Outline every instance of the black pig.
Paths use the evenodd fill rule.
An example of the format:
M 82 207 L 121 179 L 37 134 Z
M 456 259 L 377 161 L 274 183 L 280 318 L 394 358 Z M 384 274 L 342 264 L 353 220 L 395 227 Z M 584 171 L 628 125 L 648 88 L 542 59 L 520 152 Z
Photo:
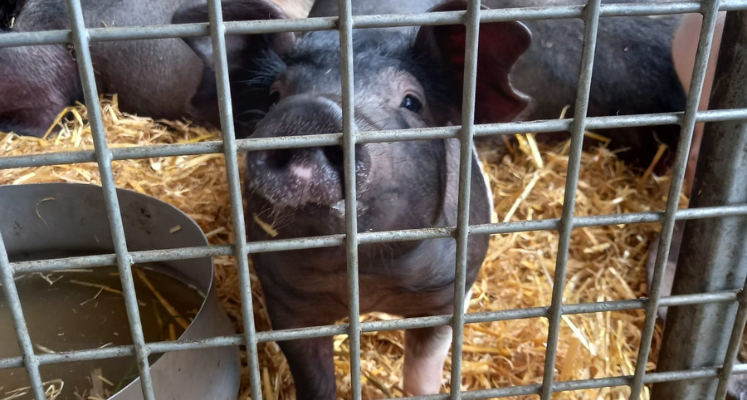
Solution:
M 93 43 L 91 49 L 99 92 L 109 94 L 118 93 L 122 110 L 156 118 L 176 119 L 184 117 L 219 126 L 213 71 L 204 70 L 201 61 L 178 39 L 157 40 Z M 589 112 L 592 116 L 680 111 L 684 108 L 684 92 L 673 70 L 670 53 L 672 35 L 679 16 L 658 17 L 605 18 L 600 27 Z M 64 45 L 11 48 L 0 48 L 0 100 L 0 130 L 41 137 L 63 107 L 83 99 L 74 54 Z M 526 22 L 535 38 L 528 52 L 520 58 L 511 76 L 513 86 L 533 99 L 532 104 L 520 119 L 555 119 L 565 105 L 574 104 L 580 56 L 583 22 L 579 20 L 545 20 Z M 194 5 L 204 6 L 204 0 L 131 0 L 113 5 L 106 1 L 82 0 L 87 27 L 152 25 L 168 23 L 177 9 Z M 0 7 L 0 20 L 18 14 L 12 30 L 18 32 L 69 28 L 67 12 L 63 0 L 13 0 Z M 613 137 L 612 147 L 629 149 L 621 157 L 640 166 L 648 166 L 660 140 L 672 147 L 679 135 L 676 125 L 650 128 L 628 128 L 602 132 Z M 354 14 L 371 14 L 387 10 L 398 13 L 423 12 L 437 3 L 433 0 L 415 1 L 382 0 L 369 2 L 353 1 Z M 260 115 L 241 102 L 237 102 L 234 112 L 238 124 L 247 124 L 247 133 L 266 107 L 259 108 Z M 506 8 L 545 5 L 539 0 L 485 0 L 485 4 L 493 8 Z M 235 91 L 239 91 L 247 75 L 237 60 L 232 60 L 231 76 Z M 309 0 L 276 0 L 297 17 L 302 16 Z M 336 15 L 337 2 L 324 0 L 316 2 L 313 16 Z M 557 0 L 555 4 L 583 4 L 583 0 Z M 231 21 L 235 16 L 227 14 L 224 18 Z M 642 0 L 612 0 L 616 2 Z
M 606 116 L 676 112 L 684 110 L 686 97 L 674 67 L 671 54 L 673 36 L 681 17 L 673 15 L 657 17 L 604 17 L 600 20 L 588 112 L 588 116 Z M 579 74 L 584 23 L 581 19 L 560 19 L 556 20 L 534 20 L 523 22 L 532 32 L 533 40 L 529 49 L 517 62 L 511 74 L 511 83 L 519 91 L 531 98 L 531 104 L 520 117 L 521 120 L 556 119 L 566 105 L 574 106 Z M 679 125 L 606 129 L 598 132 L 612 139 L 611 148 L 621 150 L 620 157 L 627 162 L 643 168 L 648 167 L 661 142 L 673 150 L 679 137 Z M 483 4 L 494 9 L 544 6 L 549 5 L 547 0 L 482 0 Z M 386 5 L 390 10 L 402 13 L 423 12 L 434 2 L 401 1 L 395 6 Z M 388 1 L 357 2 L 353 1 L 353 14 L 367 14 L 380 13 L 379 5 Z M 337 15 L 337 1 L 318 0 L 312 10 L 314 15 Z M 658 165 L 657 172 L 664 172 L 673 160 L 673 151 L 669 151 Z M 584 5 L 586 0 L 553 0 L 551 5 Z M 538 140 L 556 140 L 568 136 L 560 133 L 546 133 L 538 136 Z M 649 3 L 649 0 L 605 0 L 604 4 L 619 3 Z M 595 140 L 585 139 L 585 145 L 599 145 Z M 572 117 L 573 107 L 565 114 Z
M 463 26 L 424 27 L 412 35 L 406 30 L 367 30 L 354 32 L 355 72 L 355 124 L 359 130 L 371 130 L 441 126 L 459 122 L 465 47 Z M 337 31 L 307 33 L 291 47 L 274 45 L 294 40 L 291 34 L 277 34 L 260 37 L 239 36 L 231 38 L 229 59 L 246 59 L 246 88 L 233 96 L 250 110 L 261 110 L 266 101 L 273 104 L 256 125 L 251 137 L 275 137 L 342 131 L 339 40 Z M 451 226 L 456 224 L 459 160 L 459 142 L 454 139 L 362 144 L 355 147 L 359 231 L 376 231 Z M 245 183 L 249 240 L 267 240 L 272 238 L 254 218 L 274 223 L 278 239 L 344 233 L 344 202 L 342 154 L 338 145 L 333 147 L 249 152 L 247 156 Z M 453 312 L 455 272 L 455 240 L 444 239 L 359 246 L 360 312 L 380 311 L 408 317 L 448 314 Z M 264 290 L 273 329 L 285 329 L 332 323 L 348 315 L 346 257 L 343 247 L 257 254 L 252 258 Z M 525 107 L 528 101 L 508 84 L 508 76 L 517 58 L 530 46 L 531 35 L 520 22 L 485 24 L 480 31 L 478 97 L 476 120 L 480 122 L 512 121 Z M 332 337 L 280 342 L 293 373 L 298 399 L 336 399 Z M 405 389 L 413 394 L 436 393 L 440 389 L 443 365 L 451 339 L 450 326 L 407 331 L 406 336 Z M 490 193 L 474 155 L 471 181 L 470 224 L 490 223 L 492 207 Z M 469 240 L 467 286 L 473 284 L 488 247 L 488 236 L 472 236 Z M 223 3 L 223 13 L 235 19 L 257 19 L 281 16 L 279 9 L 271 16 L 257 11 L 259 0 Z M 205 22 L 208 18 L 204 6 L 178 12 L 174 22 Z M 208 38 L 185 39 L 209 64 L 212 56 Z M 437 10 L 466 9 L 466 2 L 458 1 L 439 6 Z M 377 2 L 378 12 L 391 12 L 384 3 Z
M 104 42 L 92 43 L 90 47 L 98 91 L 107 94 L 118 94 L 120 107 L 124 111 L 154 118 L 175 119 L 186 117 L 199 122 L 219 126 L 214 75 L 182 40 L 170 39 Z M 0 47 L 0 131 L 13 131 L 21 135 L 41 136 L 46 132 L 59 112 L 75 102 L 84 100 L 73 48 L 62 44 L 24 47 Z M 86 27 L 91 28 L 135 26 L 168 24 L 176 10 L 187 6 L 201 4 L 204 8 L 205 0 L 137 0 L 115 1 L 81 0 Z M 11 32 L 69 29 L 69 16 L 64 0 L 2 0 L 0 6 L 0 35 Z M 277 0 L 300 17 L 302 6 L 310 0 Z M 276 9 L 271 3 L 266 12 Z M 10 23 L 14 16 L 12 30 Z
M 681 16 L 604 17 L 600 18 L 588 110 L 588 116 L 606 116 L 676 112 L 684 110 L 686 101 L 685 92 L 678 78 L 671 56 L 672 41 Z M 531 97 L 535 104 L 523 118 L 527 120 L 557 118 L 564 106 L 574 104 L 579 74 L 584 23 L 581 19 L 526 21 L 533 35 L 533 43 L 525 55 L 519 59 L 512 77 L 513 86 Z M 596 132 L 611 138 L 610 148 L 627 151 L 619 153 L 620 158 L 633 165 L 648 168 L 661 142 L 671 149 L 657 166 L 657 172 L 663 173 L 671 164 L 679 134 L 679 125 L 606 129 Z M 493 8 L 510 8 L 548 5 L 546 0 L 485 0 L 485 4 Z M 650 0 L 604 0 L 603 4 L 622 3 L 650 3 Z M 579 5 L 587 2 L 576 0 L 554 0 L 553 5 Z M 555 138 L 561 135 L 541 134 L 538 139 Z M 597 141 L 586 138 L 584 144 L 599 145 Z M 565 116 L 572 117 L 572 107 Z
M 454 26 L 354 31 L 356 124 L 360 131 L 446 125 L 459 122 L 464 49 L 464 28 Z M 285 34 L 230 38 L 229 59 L 233 61 L 232 78 L 239 76 L 244 88 L 234 86 L 234 100 L 247 119 L 237 118 L 239 136 L 270 137 L 341 131 L 339 38 L 336 32 L 305 33 L 292 47 L 293 35 Z M 578 73 L 582 25 L 578 20 L 561 26 L 552 21 L 532 24 L 545 45 L 531 45 L 530 34 L 520 22 L 481 25 L 478 70 L 476 123 L 509 121 L 518 118 L 554 118 L 565 104 L 573 104 Z M 458 160 L 455 141 L 422 141 L 359 145 L 356 149 L 359 226 L 361 231 L 405 229 L 455 224 Z M 247 202 L 250 240 L 271 239 L 256 219 L 272 221 L 278 232 L 276 239 L 340 233 L 344 231 L 342 156 L 338 147 L 323 148 L 251 152 L 247 157 L 245 191 Z M 602 25 L 595 83 L 592 87 L 590 113 L 597 116 L 620 113 L 676 111 L 685 98 L 666 52 L 658 53 L 671 39 L 666 34 L 652 40 L 646 33 L 658 28 L 653 18 L 633 23 L 618 18 Z M 377 310 L 410 317 L 453 312 L 454 245 L 451 239 L 360 246 L 361 312 Z M 274 328 L 291 328 L 330 323 L 348 314 L 345 254 L 342 248 L 258 254 L 253 257 L 266 294 L 269 312 Z M 281 343 L 294 376 L 300 398 L 335 398 L 331 338 L 322 338 Z M 412 394 L 437 393 L 451 329 L 444 327 L 407 332 L 404 387 Z M 406 2 L 387 0 L 373 2 L 353 1 L 353 14 L 424 12 L 433 2 Z M 470 223 L 489 222 L 490 201 L 475 163 Z M 232 19 L 261 19 L 279 16 L 256 13 L 253 3 L 224 2 L 224 17 Z M 474 280 L 486 250 L 487 238 L 471 237 L 467 284 Z M 210 66 L 212 55 L 209 37 L 185 39 Z M 173 22 L 204 22 L 208 20 L 204 7 L 178 12 Z M 336 1 L 317 1 L 310 16 L 337 15 Z M 464 2 L 452 2 L 435 10 L 466 9 Z M 609 78 L 627 67 L 631 70 L 608 83 Z M 657 25 L 669 30 L 675 17 Z M 626 56 L 629 45 L 645 48 Z M 546 46 L 552 38 L 564 43 Z M 507 1 L 497 5 L 512 7 Z M 638 145 L 636 150 L 652 148 Z

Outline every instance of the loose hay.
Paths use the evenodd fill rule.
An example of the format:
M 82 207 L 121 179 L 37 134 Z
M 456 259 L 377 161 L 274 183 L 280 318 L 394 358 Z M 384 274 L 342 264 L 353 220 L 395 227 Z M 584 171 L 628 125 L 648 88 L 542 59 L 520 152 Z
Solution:
M 191 216 L 206 233 L 212 245 L 232 243 L 233 239 L 224 158 L 219 154 L 116 161 L 112 164 L 117 187 L 134 190 L 173 204 Z M 574 229 L 572 236 L 564 303 L 575 303 L 630 299 L 646 296 L 645 260 L 649 245 L 659 228 L 659 224 L 638 224 Z M 473 291 L 470 312 L 545 306 L 550 304 L 558 233 L 542 231 L 494 236 L 485 262 Z M 534 220 L 560 217 L 569 147 L 567 142 L 553 147 L 532 142 L 510 147 L 504 157 L 494 149 L 480 149 L 493 191 L 497 215 L 500 221 Z M 541 383 L 548 325 L 544 318 L 473 324 L 465 326 L 462 390 Z M 633 374 L 644 316 L 643 310 L 563 316 L 555 375 L 557 380 L 597 378 Z M 648 175 L 641 181 L 641 173 L 629 169 L 605 148 L 583 153 L 576 208 L 577 216 L 663 210 L 670 178 Z M 201 142 L 219 140 L 219 133 L 183 122 L 160 121 L 119 113 L 116 98 L 102 100 L 104 120 L 110 147 L 120 147 Z M 403 331 L 363 334 L 362 341 L 364 398 L 402 397 Z M 90 149 L 94 148 L 84 106 L 70 108 L 47 140 L 0 133 L 0 151 L 7 156 Z M 0 170 L 0 184 L 52 182 L 100 183 L 98 168 L 93 162 L 73 165 Z M 258 346 L 265 399 L 278 400 L 295 398 L 289 368 L 275 342 Z M 234 261 L 229 257 L 215 258 L 219 298 L 238 331 L 242 330 L 238 279 Z M 340 397 L 350 398 L 350 387 L 347 337 L 335 337 L 335 363 Z M 560 393 L 558 399 L 620 399 L 629 396 L 628 386 Z M 257 327 L 261 331 L 270 329 L 259 284 L 252 272 L 252 288 Z M 657 328 L 648 368 L 653 370 L 661 337 Z M 243 361 L 241 400 L 248 397 L 248 374 Z M 364 321 L 393 318 L 382 313 L 361 316 Z M 448 389 L 449 367 L 448 360 L 444 377 Z

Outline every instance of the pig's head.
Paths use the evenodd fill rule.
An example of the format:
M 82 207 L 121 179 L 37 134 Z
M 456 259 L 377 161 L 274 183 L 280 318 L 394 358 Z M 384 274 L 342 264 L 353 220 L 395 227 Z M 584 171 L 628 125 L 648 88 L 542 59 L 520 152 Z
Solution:
M 296 35 L 287 33 L 227 37 L 237 136 L 261 138 L 342 132 L 340 38 L 335 30 Z M 418 128 L 458 124 L 460 120 L 465 50 L 465 26 L 421 27 L 413 34 L 383 30 L 354 31 L 355 127 L 359 131 Z M 429 227 L 443 224 L 445 209 L 456 207 L 456 196 L 447 193 L 447 169 L 458 170 L 454 159 L 447 159 L 445 140 L 360 144 L 356 146 L 356 172 L 360 230 L 387 230 Z M 265 220 L 284 215 L 281 219 L 292 223 L 293 234 L 283 232 L 283 223 L 278 219 L 281 237 L 344 232 L 344 195 L 343 154 L 340 146 L 323 147 L 249 152 L 247 156 L 245 188 L 250 207 Z M 514 63 L 530 44 L 531 34 L 521 23 L 501 22 L 481 25 L 478 65 L 476 123 L 513 121 L 528 105 L 528 100 L 510 86 L 509 74 Z M 268 1 L 223 2 L 225 21 L 283 18 L 282 12 Z M 209 37 L 184 39 L 211 66 L 213 61 Z M 207 9 L 195 8 L 177 13 L 174 22 L 207 22 Z M 465 10 L 467 2 L 453 1 L 438 7 L 432 11 Z

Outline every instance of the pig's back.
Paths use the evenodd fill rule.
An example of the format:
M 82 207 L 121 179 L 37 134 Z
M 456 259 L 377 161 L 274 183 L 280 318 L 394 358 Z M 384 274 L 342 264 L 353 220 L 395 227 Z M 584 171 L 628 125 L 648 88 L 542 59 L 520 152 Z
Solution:
M 170 23 L 171 17 L 176 10 L 185 5 L 205 2 L 200 0 L 82 0 L 81 4 L 87 28 L 97 28 L 107 26 L 138 26 Z M 69 18 L 65 0 L 26 0 L 17 17 L 14 27 L 16 31 L 30 31 L 64 29 L 69 29 Z
M 684 92 L 677 78 L 671 58 L 671 40 L 677 21 L 671 18 L 658 20 L 640 16 L 630 23 L 619 17 L 605 19 L 604 23 L 600 24 L 593 71 L 590 106 L 593 112 L 606 115 L 654 112 L 681 111 L 685 101 Z M 532 21 L 527 24 L 534 34 L 531 48 L 517 63 L 512 78 L 517 88 L 535 98 L 538 104 L 533 114 L 538 117 L 556 118 L 564 105 L 574 103 L 580 68 L 583 32 L 583 22 L 578 20 L 553 20 L 549 21 Z M 659 36 L 650 36 L 655 31 Z
M 179 38 L 170 39 L 104 42 L 91 43 L 91 51 L 99 92 L 109 94 L 118 94 L 122 110 L 158 118 L 176 119 L 187 116 L 189 101 L 196 91 L 202 78 L 203 64 L 190 48 Z M 169 24 L 175 11 L 181 7 L 200 2 L 198 0 L 81 0 L 86 27 L 92 28 L 156 25 Z M 62 29 L 70 29 L 68 13 L 64 0 L 29 0 L 20 11 L 13 31 L 32 31 Z
M 674 112 L 684 110 L 686 99 L 685 92 L 678 80 L 671 56 L 672 40 L 681 16 L 644 17 L 603 17 L 599 26 L 588 112 L 589 116 L 603 116 Z M 514 87 L 534 98 L 533 108 L 523 119 L 554 119 L 559 117 L 564 107 L 575 103 L 581 62 L 584 24 L 580 19 L 525 21 L 532 32 L 533 40 L 530 49 L 518 61 L 511 76 Z M 674 149 L 680 130 L 673 125 L 654 128 L 656 137 L 649 128 L 626 128 L 599 132 L 613 139 L 612 147 L 619 148 L 629 147 L 634 150 L 621 154 L 627 161 L 648 165 L 657 149 L 659 140 Z M 578 0 L 553 0 L 549 2 L 514 0 L 493 1 L 489 0 L 485 3 L 492 8 L 507 8 L 543 5 L 568 5 L 586 3 Z M 627 2 L 632 0 L 605 0 L 605 4 Z M 671 152 L 664 164 L 671 160 Z M 566 115 L 572 115 L 572 107 Z
M 368 0 L 352 0 L 352 11 L 353 15 L 392 14 L 399 14 L 422 13 L 439 4 L 445 2 L 441 0 L 378 0 L 374 1 Z M 338 16 L 338 0 L 317 0 L 311 10 L 310 17 L 317 17 Z

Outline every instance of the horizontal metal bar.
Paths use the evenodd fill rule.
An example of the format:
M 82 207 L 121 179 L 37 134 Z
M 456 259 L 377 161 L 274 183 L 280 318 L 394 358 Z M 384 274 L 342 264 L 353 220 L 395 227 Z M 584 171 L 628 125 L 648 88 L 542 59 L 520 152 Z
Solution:
M 456 138 L 461 126 L 450 126 L 446 127 L 441 127 L 423 128 L 399 130 L 367 131 L 362 131 L 357 134 L 357 143 L 369 143 L 390 142 L 420 140 L 449 139 Z
M 217 154 L 223 152 L 223 141 L 208 141 L 210 142 L 193 143 L 158 145 L 117 148 L 111 149 L 113 160 L 123 160 L 162 157 L 184 156 L 210 154 Z
M 223 144 L 220 140 L 200 143 L 142 146 L 110 149 L 113 160 L 119 160 L 188 155 L 215 154 L 223 152 Z M 243 139 L 237 140 L 237 150 L 242 151 L 252 151 L 327 146 L 340 145 L 342 137 L 342 133 L 328 133 L 303 136 Z M 456 138 L 460 126 L 358 132 L 356 143 L 373 143 Z M 94 151 L 76 151 L 5 157 L 0 158 L 0 169 L 35 167 L 90 162 L 95 162 Z M 562 119 L 475 125 L 475 136 L 481 137 L 495 135 L 565 131 L 569 129 L 572 119 Z M 621 116 L 589 117 L 587 125 L 588 130 L 679 124 L 683 113 L 664 113 Z M 747 119 L 747 109 L 736 109 L 732 110 L 711 110 L 698 112 L 697 122 L 710 122 Z
M 348 324 L 340 324 L 336 325 L 331 325 L 311 327 L 283 330 L 257 332 L 257 339 L 258 343 L 276 341 L 281 341 L 330 336 L 337 335 L 347 335 L 349 328 Z
M 466 400 L 481 399 L 488 399 L 498 397 L 502 397 L 517 396 L 539 394 L 541 391 L 542 385 L 538 384 L 534 384 L 530 385 L 514 386 L 468 391 L 462 392 L 461 397 Z
M 583 314 L 601 312 L 608 312 L 627 311 L 645 308 L 645 298 L 634 299 L 587 303 L 573 304 L 564 304 L 561 311 L 563 315 Z M 502 321 L 546 317 L 549 307 L 535 307 L 531 308 L 472 313 L 467 314 L 466 323 Z M 662 307 L 737 301 L 737 292 L 717 292 L 674 296 L 668 297 L 660 304 Z
M 229 335 L 212 337 L 203 339 L 179 341 L 170 341 L 150 343 L 147 345 L 149 350 L 152 354 L 159 353 L 163 353 L 173 351 L 180 351 L 195 350 L 209 348 L 227 347 L 245 345 L 245 340 L 244 335 L 236 334 L 234 335 Z
M 747 109 L 723 109 L 721 110 L 709 110 L 705 112 L 699 111 L 696 116 L 696 122 L 711 122 L 720 121 L 741 120 L 747 118 Z
M 204 246 L 176 249 L 150 250 L 130 253 L 133 263 L 140 263 L 157 262 L 167 257 L 172 260 L 185 260 L 205 257 L 226 256 L 232 255 L 233 246 L 229 245 L 217 245 L 213 246 Z
M 12 264 L 14 273 L 18 274 L 34 272 L 63 271 L 67 269 L 92 268 L 106 266 L 116 266 L 115 254 L 102 254 L 100 255 L 81 256 L 43 260 L 26 261 Z M 213 246 L 200 246 L 184 248 L 158 250 L 136 251 L 128 253 L 133 263 L 142 263 L 193 259 L 205 257 L 228 256 L 232 254 L 232 245 L 215 245 Z
M 61 271 L 66 269 L 87 268 L 116 265 L 114 254 L 95 255 L 11 263 L 14 274 L 37 272 Z M 232 245 L 217 245 L 158 250 L 135 251 L 128 253 L 134 263 L 159 262 L 231 255 Z M 272 240 L 247 243 L 249 253 L 256 253 L 307 249 L 340 246 L 344 243 L 344 234 L 292 239 Z M 452 238 L 456 227 L 444 227 L 394 231 L 370 232 L 359 233 L 359 243 L 362 244 Z M 653 223 L 663 221 L 664 211 L 578 217 L 574 221 L 573 228 L 624 224 Z M 557 230 L 559 219 L 541 220 L 475 225 L 470 226 L 470 234 L 503 234 L 544 230 Z M 677 210 L 676 220 L 685 220 L 742 215 L 747 214 L 747 205 L 737 205 Z
M 359 243 L 363 244 L 376 243 L 407 241 L 452 238 L 456 229 L 455 227 L 445 227 L 443 228 L 429 228 L 394 231 L 368 232 L 359 234 Z
M 82 361 L 115 358 L 130 356 L 134 356 L 135 352 L 133 345 L 126 345 L 124 346 L 116 346 L 104 348 L 81 350 L 43 354 L 36 355 L 40 365 Z M 21 368 L 23 365 L 21 357 L 12 357 L 8 358 L 0 359 L 0 369 Z
M 88 29 L 90 42 L 157 39 L 183 37 L 210 36 L 208 23 L 191 24 L 94 28 Z M 291 31 L 337 30 L 338 17 L 322 17 L 320 18 L 225 22 L 226 34 L 252 34 Z M 438 13 L 366 15 L 353 17 L 353 29 L 413 26 L 461 24 L 464 17 L 464 12 L 445 12 Z M 499 9 L 481 11 L 480 23 L 523 20 L 580 18 L 584 7 L 580 5 Z M 602 4 L 600 11 L 601 17 L 660 15 L 700 12 L 700 2 L 674 2 L 670 3 L 635 4 Z M 0 47 L 63 44 L 72 42 L 70 30 L 51 30 L 34 32 L 10 32 L 0 35 Z M 747 9 L 747 0 L 724 0 L 720 7 L 720 11 L 742 10 Z
M 131 345 L 114 348 L 39 355 L 40 365 L 49 364 L 116 357 L 132 356 L 133 351 Z M 625 376 L 555 382 L 553 392 L 581 390 L 631 385 L 633 375 Z M 681 380 L 705 379 L 717 377 L 720 367 L 706 367 L 692 370 L 648 373 L 644 377 L 644 384 Z M 539 384 L 496 388 L 462 392 L 462 398 L 467 399 L 483 399 L 512 396 L 538 394 L 541 387 Z M 228 346 L 236 345 L 241 339 L 240 335 L 227 337 L 213 338 L 203 341 L 185 342 L 183 350 L 193 349 L 187 347 L 193 343 L 206 343 L 212 341 L 218 344 Z M 19 357 L 0 360 L 0 369 L 13 368 L 19 368 L 23 365 Z M 409 397 L 409 399 L 448 399 L 448 394 Z M 734 365 L 733 374 L 747 374 L 747 364 Z M 152 351 L 164 345 L 158 343 L 148 345 Z M 83 359 L 80 355 L 85 354 L 96 358 L 87 357 Z M 165 349 L 169 347 L 161 347 Z
M 626 376 L 580 380 L 555 382 L 553 386 L 553 392 L 570 391 L 613 387 L 629 385 L 632 381 L 633 375 Z M 486 399 L 525 395 L 537 395 L 541 389 L 540 383 L 531 385 L 515 386 L 461 392 L 461 398 L 466 399 Z M 690 380 L 712 378 L 716 376 L 720 367 L 708 367 L 691 370 L 648 374 L 643 378 L 646 384 L 669 381 Z M 420 400 L 443 400 L 448 399 L 448 394 L 439 394 L 423 396 L 409 397 L 407 399 Z M 747 364 L 740 364 L 739 374 L 747 373 Z
M 89 29 L 92 42 L 131 40 L 139 40 L 206 36 L 210 35 L 209 23 L 192 23 L 190 24 L 158 25 L 142 27 L 120 27 L 98 28 Z M 324 17 L 322 18 L 266 20 L 233 22 L 229 21 L 224 22 L 226 29 L 226 34 L 245 34 L 324 30 L 332 30 L 336 28 L 337 17 Z
M 244 345 L 244 337 L 240 335 L 227 335 L 195 340 L 171 341 L 147 343 L 144 348 L 148 354 L 231 346 Z M 116 346 L 106 348 L 82 350 L 37 355 L 40 365 L 134 356 L 133 346 Z M 257 343 L 293 340 L 347 334 L 348 324 L 339 324 L 293 329 L 257 332 Z M 361 331 L 365 333 L 444 326 L 451 323 L 452 315 L 397 319 L 384 321 L 370 321 L 361 323 Z M 630 299 L 625 300 L 562 305 L 562 314 L 567 315 L 636 310 L 645 308 L 645 299 Z M 545 317 L 549 307 L 533 307 L 535 308 L 516 309 L 465 314 L 465 324 Z M 725 291 L 725 292 L 679 295 L 662 298 L 660 303 L 661 307 L 722 302 L 732 302 L 737 300 L 737 292 Z M 0 358 L 0 369 L 21 368 L 23 364 L 21 357 Z
M 557 230 L 559 226 L 560 221 L 559 217 L 554 219 L 546 219 L 526 221 L 516 221 L 500 223 L 494 223 L 475 225 L 470 225 L 470 234 L 504 234 L 520 232 L 528 232 L 546 230 Z
M 320 134 L 296 136 L 271 137 L 267 138 L 254 138 L 237 140 L 237 151 L 250 151 L 297 148 L 329 146 L 342 144 L 342 133 L 332 133 L 330 134 Z
M 20 168 L 39 167 L 44 166 L 63 165 L 96 161 L 93 150 L 87 150 L 85 151 L 62 152 L 50 153 L 43 153 L 30 155 L 16 156 L 8 156 L 0 157 L 0 169 Z M 146 146 L 139 146 L 138 149 L 145 149 Z
M 10 47 L 27 46 L 46 45 L 63 44 L 72 43 L 72 35 L 70 30 L 51 30 L 47 31 L 25 32 L 4 32 L 0 37 L 0 47 Z
M 91 42 L 97 42 L 131 40 L 140 40 L 210 36 L 209 23 L 193 23 L 191 24 L 181 24 L 138 26 L 95 28 L 87 29 Z M 225 22 L 227 34 L 269 33 L 287 31 L 301 31 L 330 30 L 335 29 L 337 17 L 323 17 L 325 18 L 290 19 L 259 21 Z M 38 45 L 50 45 L 71 43 L 70 30 L 50 30 L 48 31 L 26 32 L 7 32 L 0 36 L 0 47 L 12 47 Z
M 117 358 L 130 356 L 134 356 L 134 347 L 130 345 L 103 348 L 62 352 L 37 355 L 40 365 Z M 148 354 L 155 354 L 173 351 L 182 351 L 222 347 L 244 345 L 244 338 L 240 335 L 227 335 L 195 340 L 173 341 L 149 343 L 145 345 L 145 349 Z M 0 369 L 19 368 L 22 364 L 21 357 L 12 357 L 0 360 Z
M 426 328 L 449 325 L 452 321 L 452 315 L 441 315 L 439 316 L 435 316 L 397 319 L 382 321 L 372 321 L 366 322 L 361 325 L 361 332 L 368 333 L 386 331 L 405 329 L 415 329 Z
M 573 222 L 573 228 L 613 225 L 647 223 L 661 222 L 664 217 L 664 211 L 645 212 L 577 217 Z M 558 230 L 560 219 L 545 219 L 543 220 L 522 221 L 475 225 L 471 226 L 470 234 L 503 234 L 519 232 L 546 230 Z M 684 220 L 743 215 L 747 212 L 747 204 L 743 205 L 737 205 L 677 210 L 676 215 L 676 220 Z

